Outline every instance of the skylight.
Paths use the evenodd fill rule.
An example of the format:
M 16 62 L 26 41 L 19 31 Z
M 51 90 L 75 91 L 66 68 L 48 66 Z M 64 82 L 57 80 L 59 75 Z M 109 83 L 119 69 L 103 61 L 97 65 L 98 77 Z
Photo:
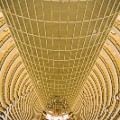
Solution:
M 58 116 L 53 116 L 49 114 L 47 114 L 46 117 L 47 120 L 68 120 L 69 118 L 69 116 L 68 115 Z

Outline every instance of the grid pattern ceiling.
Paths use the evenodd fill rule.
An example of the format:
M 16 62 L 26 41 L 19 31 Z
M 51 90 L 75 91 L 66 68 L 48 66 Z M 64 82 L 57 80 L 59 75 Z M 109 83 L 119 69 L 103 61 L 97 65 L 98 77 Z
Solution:
M 103 45 L 113 23 L 118 13 L 119 7 L 119 0 L 108 0 L 78 1 L 80 0 L 74 2 L 70 0 L 65 2 L 61 1 L 31 0 L 31 3 L 27 0 L 23 0 L 21 1 L 17 0 L 13 2 L 13 0 L 8 0 L 4 1 L 0 0 L 2 9 L 13 36 L 23 60 L 25 64 L 29 74 L 37 88 L 38 93 L 46 106 L 49 99 L 53 96 L 61 96 L 66 99 L 66 101 L 72 105 L 72 103 L 75 99 L 84 82 L 90 71 Z
M 120 110 L 120 75 L 120 20 L 120 16 L 119 16 L 114 24 L 114 26 L 107 39 L 91 71 L 87 81 L 78 96 L 79 96 L 73 107 L 72 112 L 70 112 L 71 116 L 73 111 L 74 114 L 71 119 L 73 118 L 77 120 L 87 119 L 88 120 L 93 120 L 100 119 L 104 120 L 108 119 L 119 120 L 120 118 L 119 112 Z M 21 57 L 18 52 L 15 44 L 13 39 L 11 37 L 10 31 L 6 28 L 7 26 L 4 18 L 1 13 L 0 15 L 0 44 L 1 48 L 0 49 L 1 53 L 0 58 L 0 69 L 1 67 L 0 76 L 1 74 L 0 81 L 0 119 L 22 120 L 24 119 L 26 120 L 26 116 L 29 120 L 38 119 L 36 120 L 41 119 L 40 120 L 45 118 L 46 117 L 41 115 L 44 109 L 42 106 L 41 102 L 35 91 L 35 89 L 32 83 L 31 82 L 22 61 L 21 62 Z M 68 104 L 62 98 L 58 98 L 64 106 L 63 108 Z M 57 100 L 56 97 L 52 99 L 52 103 L 47 105 L 56 105 L 56 104 L 53 102 Z M 57 108 L 61 108 L 59 103 L 57 102 Z M 51 111 L 49 108 L 47 109 Z

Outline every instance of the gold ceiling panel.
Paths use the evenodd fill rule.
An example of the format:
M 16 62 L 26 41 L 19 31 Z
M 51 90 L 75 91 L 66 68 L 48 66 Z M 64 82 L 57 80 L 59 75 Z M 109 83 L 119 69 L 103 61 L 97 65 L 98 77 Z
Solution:
M 120 36 L 119 25 L 118 23 L 120 19 L 120 17 L 118 17 L 111 32 L 110 33 L 107 40 L 106 41 L 90 73 L 87 80 L 76 99 L 71 110 L 73 114 L 72 117 L 77 120 L 84 120 L 82 119 L 91 120 L 119 120 L 120 118 L 120 61 Z M 0 120 L 40 120 L 45 118 L 46 117 L 42 115 L 43 110 L 45 110 L 39 97 L 36 93 L 35 89 L 28 75 L 20 55 L 19 54 L 13 39 L 11 37 L 10 32 L 7 28 L 6 30 L 7 25 L 3 22 L 1 23 L 0 32 L 0 69 L 1 67 L 0 74 Z M 0 21 L 4 21 L 3 16 L 1 18 L 1 12 L 0 14 Z M 50 83 L 51 82 L 46 83 L 49 85 Z M 66 102 L 64 105 L 67 104 Z M 117 27 L 116 25 L 117 22 Z M 54 98 L 53 101 L 55 100 Z
M 71 108 L 77 97 L 86 79 L 89 74 L 91 69 L 94 64 L 101 49 L 112 26 L 118 14 L 119 8 L 119 0 L 93 0 L 63 1 L 58 0 L 54 1 L 44 0 L 33 0 L 30 2 L 27 0 L 18 1 L 20 0 L 5 0 L 7 1 L 0 0 L 1 7 L 10 29 L 17 46 L 30 77 L 32 80 L 41 99 L 44 106 L 45 107 L 49 100 L 54 96 L 62 96 L 68 103 Z

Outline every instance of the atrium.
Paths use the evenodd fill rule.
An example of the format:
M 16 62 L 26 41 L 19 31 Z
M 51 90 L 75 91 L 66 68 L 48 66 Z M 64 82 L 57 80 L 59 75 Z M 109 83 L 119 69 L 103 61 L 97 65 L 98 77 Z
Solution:
M 0 0 L 0 120 L 120 120 L 120 0 Z

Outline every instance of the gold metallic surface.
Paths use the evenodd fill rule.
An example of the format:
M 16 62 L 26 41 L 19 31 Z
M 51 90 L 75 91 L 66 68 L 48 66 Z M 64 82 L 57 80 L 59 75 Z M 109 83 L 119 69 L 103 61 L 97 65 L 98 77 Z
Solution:
M 52 98 L 56 96 L 65 99 L 68 105 L 68 111 L 74 112 L 77 120 L 88 119 L 94 120 L 97 119 L 103 120 L 110 119 L 119 119 L 120 101 L 117 99 L 120 99 L 120 47 L 119 20 L 119 16 L 115 23 L 113 31 L 109 35 L 107 40 L 107 36 L 119 12 L 120 2 L 117 0 L 114 1 L 110 0 L 93 0 L 89 1 L 82 0 L 74 1 L 42 0 L 44 1 L 32 0 L 29 2 L 26 0 L 19 1 L 7 0 L 6 1 L 0 0 L 0 4 L 10 30 L 4 28 L 4 31 L 0 32 L 0 44 L 1 48 L 0 63 L 1 68 L 0 93 L 0 116 L 5 113 L 5 109 L 8 109 L 9 113 L 13 114 L 11 118 L 15 120 L 15 118 L 20 119 L 28 117 L 30 120 L 35 118 L 42 120 L 41 116 L 41 112 L 46 109 L 46 107 Z M 2 30 L 6 24 L 3 15 L 0 19 L 0 26 Z M 21 118 L 22 107 L 16 104 L 23 104 L 24 111 L 29 114 L 24 114 Z M 17 118 L 14 111 L 14 107 L 19 110 Z M 31 109 L 30 105 L 34 107 Z M 10 32 L 12 33 L 12 39 Z M 12 104 L 14 100 L 15 104 Z

